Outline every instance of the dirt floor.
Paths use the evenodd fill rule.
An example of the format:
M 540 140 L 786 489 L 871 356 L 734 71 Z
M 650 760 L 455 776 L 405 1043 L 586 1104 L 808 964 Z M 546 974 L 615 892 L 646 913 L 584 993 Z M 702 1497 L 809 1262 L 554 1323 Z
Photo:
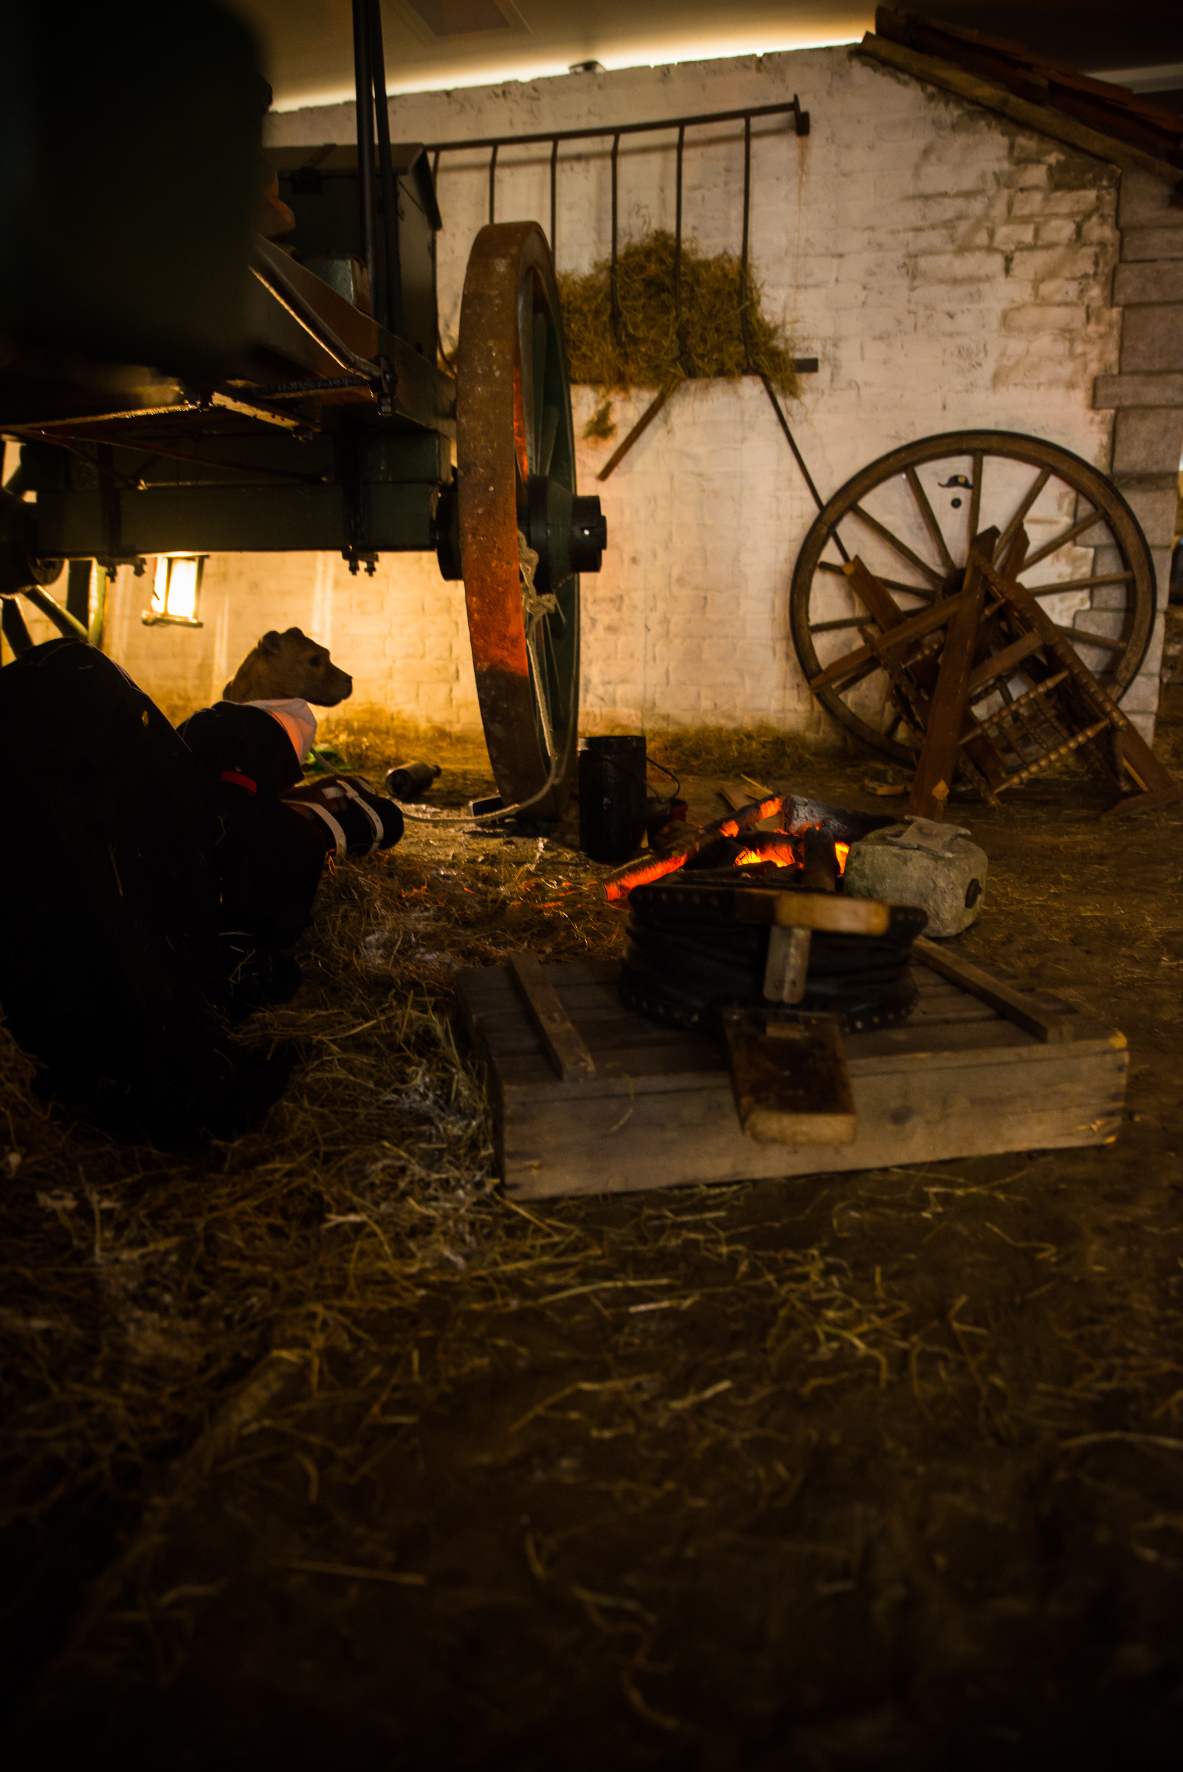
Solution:
M 986 909 L 959 947 L 1000 961 L 1126 1031 L 1132 1053 L 1126 1119 L 1116 1143 L 820 1178 L 514 1205 L 497 1192 L 483 1095 L 448 1026 L 455 971 L 528 943 L 547 958 L 612 954 L 623 922 L 568 839 L 413 831 L 388 860 L 342 865 L 323 889 L 300 996 L 249 1037 L 297 1037 L 302 1066 L 264 1130 L 203 1156 L 131 1151 L 39 1117 L 12 1074 L 4 1213 L 4 1643 L 9 1767 L 282 1768 L 737 1769 L 1177 1767 L 1183 1747 L 1183 1119 L 1179 1081 L 1183 810 L 1114 820 L 1081 782 L 1033 785 L 1003 810 L 956 807 L 991 856 Z M 867 808 L 866 766 L 829 758 L 796 769 L 797 789 Z M 686 783 L 701 815 L 717 814 L 716 778 Z M 479 759 L 449 776 L 454 800 L 480 786 Z

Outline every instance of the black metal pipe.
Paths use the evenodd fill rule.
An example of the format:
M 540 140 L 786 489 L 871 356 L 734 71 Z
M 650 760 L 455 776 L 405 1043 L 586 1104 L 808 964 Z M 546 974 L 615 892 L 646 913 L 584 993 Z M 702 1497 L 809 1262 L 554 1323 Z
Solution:
M 405 333 L 401 264 L 398 195 L 392 159 L 380 0 L 370 0 L 372 77 L 375 109 L 380 182 L 382 197 L 383 232 L 386 279 L 385 324 L 390 332 L 401 338 Z
M 376 302 L 376 217 L 375 210 L 372 41 L 368 12 L 368 0 L 352 0 L 359 195 L 359 221 L 362 251 L 370 287 L 371 310 Z
M 489 168 L 489 225 L 493 224 L 495 220 L 495 193 L 496 189 L 495 180 L 499 144 L 495 142 L 492 146 L 492 150 Z

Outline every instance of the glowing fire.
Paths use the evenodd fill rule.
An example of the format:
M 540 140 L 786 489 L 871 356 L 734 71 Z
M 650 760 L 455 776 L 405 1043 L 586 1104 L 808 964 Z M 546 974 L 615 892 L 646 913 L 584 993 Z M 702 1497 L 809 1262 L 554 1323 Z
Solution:
M 739 867 L 769 863 L 782 867 L 797 867 L 801 865 L 790 844 L 767 845 L 759 850 L 749 848 L 743 850 L 736 856 L 732 865 Z M 840 874 L 844 872 L 851 845 L 835 841 L 835 850 Z

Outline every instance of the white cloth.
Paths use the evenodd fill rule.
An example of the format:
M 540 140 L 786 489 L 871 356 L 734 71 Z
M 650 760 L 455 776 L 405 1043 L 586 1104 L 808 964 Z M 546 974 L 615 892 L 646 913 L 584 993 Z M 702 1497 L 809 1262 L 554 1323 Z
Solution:
M 298 698 L 283 700 L 255 700 L 242 704 L 260 708 L 267 712 L 281 724 L 291 741 L 301 765 L 306 762 L 317 733 L 317 719 L 307 701 Z

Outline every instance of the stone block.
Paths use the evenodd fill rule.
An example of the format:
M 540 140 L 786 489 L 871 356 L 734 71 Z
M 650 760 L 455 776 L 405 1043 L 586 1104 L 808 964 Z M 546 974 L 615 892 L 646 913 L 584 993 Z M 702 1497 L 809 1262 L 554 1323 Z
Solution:
M 1151 407 L 1183 407 L 1183 373 L 1123 373 L 1117 374 L 1103 374 L 1095 378 L 1093 406 L 1097 410 L 1109 410 L 1128 406 Z
M 1131 724 L 1147 744 L 1152 745 L 1154 740 L 1155 726 L 1155 715 L 1135 712 L 1128 715 Z
M 1159 228 L 1133 228 L 1122 233 L 1121 259 L 1127 262 L 1152 261 L 1165 261 L 1183 259 L 1183 234 Z
M 1121 701 L 1122 710 L 1129 716 L 1138 713 L 1154 716 L 1158 709 L 1160 686 L 1158 674 L 1154 673 L 1141 673 L 1134 678 Z
M 1040 246 L 1064 246 L 1075 242 L 1077 238 L 1077 223 L 1069 217 L 1053 218 L 1040 220 L 1036 225 L 1036 244 Z
M 991 232 L 990 241 L 995 248 L 1002 251 L 1014 251 L 1035 245 L 1036 225 L 1031 221 L 1008 221 L 995 226 Z
M 1137 227 L 1149 227 L 1173 230 L 1183 236 L 1183 210 L 1172 205 L 1172 192 L 1167 182 L 1148 173 L 1134 171 L 1122 173 L 1118 204 L 1118 221 L 1122 229 Z
M 1131 305 L 1149 303 L 1183 303 L 1183 258 L 1179 259 L 1138 264 L 1122 263 L 1116 269 L 1114 279 L 1114 302 L 1118 305 Z
M 1051 333 L 1060 332 L 1077 337 L 1084 330 L 1087 320 L 1086 308 L 1077 305 L 1051 306 L 1032 304 L 1005 309 L 1001 316 L 1002 331 L 1010 334 Z
M 1117 413 L 1111 469 L 1115 473 L 1159 473 L 1177 470 L 1183 445 L 1183 411 L 1169 408 L 1124 408 Z
M 929 919 L 925 934 L 937 938 L 955 936 L 975 922 L 983 902 L 988 866 L 986 852 L 972 842 L 963 827 L 914 818 L 872 833 L 851 847 L 844 876 L 844 890 L 854 896 L 923 908 Z
M 1145 490 L 1120 484 L 1122 492 L 1144 531 L 1151 546 L 1167 546 L 1173 538 L 1177 505 L 1177 494 L 1175 490 Z
M 1183 304 L 1130 308 L 1124 316 L 1120 365 L 1121 372 L 1146 372 L 1183 370 Z

